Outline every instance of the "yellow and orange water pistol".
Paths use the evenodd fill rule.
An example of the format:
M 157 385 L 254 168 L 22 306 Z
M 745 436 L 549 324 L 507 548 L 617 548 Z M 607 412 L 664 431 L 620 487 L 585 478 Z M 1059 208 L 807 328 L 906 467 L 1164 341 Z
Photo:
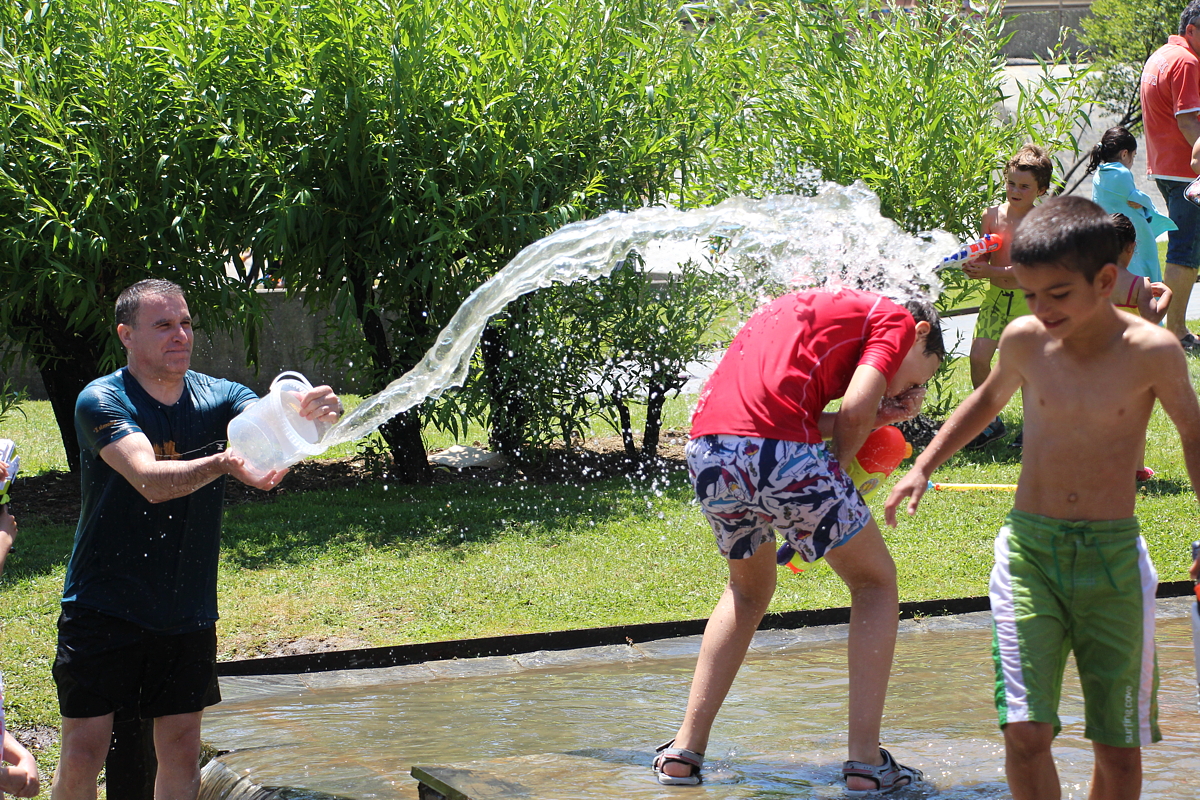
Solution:
M 889 476 L 903 460 L 912 455 L 912 447 L 896 427 L 890 425 L 879 428 L 870 434 L 846 471 L 864 499 L 869 498 L 878 488 L 883 479 Z M 785 565 L 795 573 L 801 572 L 805 562 L 789 543 L 785 542 L 777 552 L 777 564 Z

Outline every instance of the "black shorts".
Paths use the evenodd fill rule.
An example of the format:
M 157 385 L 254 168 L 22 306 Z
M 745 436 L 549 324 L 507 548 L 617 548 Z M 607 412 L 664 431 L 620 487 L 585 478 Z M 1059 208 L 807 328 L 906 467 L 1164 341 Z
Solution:
M 147 630 L 131 622 L 70 603 L 64 606 L 58 622 L 58 646 L 52 672 L 57 688 L 61 715 L 67 719 L 103 716 L 122 708 L 144 719 L 196 712 L 221 701 L 216 671 L 216 641 L 215 624 L 199 631 L 180 634 L 162 634 Z

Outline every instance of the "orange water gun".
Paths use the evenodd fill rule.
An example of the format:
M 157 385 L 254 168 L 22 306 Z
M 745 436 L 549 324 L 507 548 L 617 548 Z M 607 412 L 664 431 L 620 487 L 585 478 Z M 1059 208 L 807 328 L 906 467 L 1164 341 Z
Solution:
M 998 250 L 1003 244 L 1003 239 L 999 234 L 989 233 L 974 241 L 969 243 L 953 254 L 943 259 L 937 270 L 941 270 L 951 267 L 957 267 L 973 258 Z
M 890 425 L 879 428 L 870 434 L 858 452 L 854 460 L 846 470 L 864 499 L 873 495 L 884 478 L 888 477 L 902 461 L 912 455 L 912 448 L 898 429 Z M 799 574 L 805 562 L 789 543 L 785 542 L 777 552 L 777 563 L 786 566 L 794 572 Z

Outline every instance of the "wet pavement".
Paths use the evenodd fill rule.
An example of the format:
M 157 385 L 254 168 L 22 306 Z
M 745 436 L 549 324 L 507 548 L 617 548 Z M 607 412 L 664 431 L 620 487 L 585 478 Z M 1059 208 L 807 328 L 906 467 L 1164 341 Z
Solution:
M 708 752 L 705 786 L 699 789 L 659 787 L 648 769 L 654 747 L 672 736 L 682 715 L 700 636 L 629 645 L 439 662 L 392 668 L 283 676 L 221 679 L 225 701 L 205 715 L 205 739 L 220 749 L 236 750 L 221 759 L 228 768 L 263 785 L 303 787 L 357 800 L 418 797 L 412 767 L 492 789 L 474 799 L 532 797 L 562 800 L 669 798 L 821 798 L 846 796 L 839 780 L 845 745 L 846 689 L 845 626 L 759 632 L 715 728 Z M 931 785 L 896 795 L 980 800 L 1005 797 L 1002 745 L 993 710 L 989 614 L 981 613 L 902 622 L 883 730 L 884 744 L 902 761 L 924 769 Z M 1159 603 L 1160 719 L 1166 740 L 1144 749 L 1147 800 L 1200 797 L 1200 731 L 1187 599 L 1169 599 Z M 1092 762 L 1090 744 L 1082 738 L 1082 693 L 1072 668 L 1065 682 L 1061 713 L 1064 729 L 1054 746 L 1067 798 L 1085 798 Z

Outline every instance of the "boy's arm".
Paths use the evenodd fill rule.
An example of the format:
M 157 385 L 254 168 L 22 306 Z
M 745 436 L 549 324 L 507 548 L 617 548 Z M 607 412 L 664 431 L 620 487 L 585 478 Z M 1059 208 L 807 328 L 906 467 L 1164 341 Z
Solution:
M 887 388 L 887 378 L 875 367 L 861 363 L 856 368 L 843 398 L 842 404 L 834 419 L 832 434 L 833 439 L 832 450 L 840 464 L 849 466 L 875 425 L 877 413 Z
M 885 521 L 890 526 L 897 526 L 896 509 L 908 497 L 907 514 L 914 515 L 933 471 L 974 438 L 996 417 L 1023 382 L 1020 371 L 1015 366 L 1020 360 L 1012 335 L 1007 330 L 1001 337 L 997 362 L 986 380 L 961 404 L 941 427 L 933 440 L 917 459 L 912 469 L 893 488 L 885 504 Z
M 987 279 L 991 277 L 987 272 L 990 268 L 992 253 L 985 253 L 968 260 L 962 267 L 963 271 L 970 279 Z M 989 207 L 982 215 L 980 230 L 980 237 L 996 232 L 994 220 L 998 213 L 998 207 Z
M 3 574 L 5 562 L 10 550 L 13 546 L 17 532 L 17 523 L 15 519 L 7 510 L 7 506 L 0 506 L 0 574 Z
M 1161 363 L 1155 364 L 1153 374 L 1157 377 L 1152 390 L 1179 433 L 1184 454 L 1186 467 L 1193 490 L 1200 500 L 1200 403 L 1190 381 L 1185 354 L 1180 348 L 1168 347 L 1158 356 Z M 1189 574 L 1194 580 L 1200 577 L 1200 558 L 1190 567 Z
M 1185 354 L 1181 347 L 1161 346 L 1152 350 L 1151 372 L 1154 376 L 1153 392 L 1179 433 L 1188 474 L 1194 491 L 1200 500 L 1200 403 L 1191 384 Z
M 0 791 L 8 792 L 16 797 L 35 797 L 39 792 L 39 776 L 35 759 L 7 730 L 3 735 L 2 748 L 3 755 L 0 760 L 15 765 L 7 768 L 0 762 Z

